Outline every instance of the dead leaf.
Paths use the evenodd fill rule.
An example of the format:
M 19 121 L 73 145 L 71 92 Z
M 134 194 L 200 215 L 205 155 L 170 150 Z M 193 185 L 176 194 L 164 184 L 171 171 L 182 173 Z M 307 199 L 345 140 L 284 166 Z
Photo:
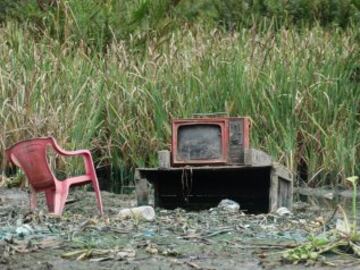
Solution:
M 86 249 L 80 249 L 82 250 L 77 250 L 65 253 L 64 253 L 60 256 L 63 258 L 71 258 L 77 256 L 78 256 L 83 253 L 86 252 Z
M 150 254 L 155 255 L 159 253 L 159 251 L 156 245 L 151 243 L 150 244 L 149 243 L 145 249 L 145 251 L 149 253 Z
M 117 252 L 116 255 L 117 259 L 125 259 L 134 258 L 136 254 L 136 251 L 133 249 L 124 249 L 124 250 Z
M 198 265 L 192 262 L 186 261 L 185 260 L 185 264 L 186 264 L 195 269 L 201 269 L 203 268 Z

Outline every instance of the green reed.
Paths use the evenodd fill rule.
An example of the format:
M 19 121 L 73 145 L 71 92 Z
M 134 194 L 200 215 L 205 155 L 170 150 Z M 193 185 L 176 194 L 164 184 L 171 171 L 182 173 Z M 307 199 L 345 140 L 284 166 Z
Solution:
M 218 29 L 210 30 L 200 26 L 181 27 L 164 35 L 147 37 L 143 53 L 135 50 L 137 38 L 142 39 L 141 33 L 132 37 L 133 41 L 113 40 L 104 52 L 90 54 L 87 47 L 77 43 L 55 41 L 46 32 L 40 37 L 34 37 L 29 30 L 30 26 L 20 26 L 10 22 L 0 30 L 0 123 L 0 157 L 3 170 L 6 166 L 3 154 L 4 148 L 19 140 L 35 136 L 54 135 L 65 149 L 89 148 L 93 151 L 97 166 L 111 165 L 114 172 L 112 185 L 118 187 L 131 184 L 133 168 L 137 166 L 156 166 L 156 151 L 168 147 L 170 140 L 170 120 L 175 117 L 188 117 L 195 113 L 225 111 L 232 115 L 248 115 L 253 119 L 252 142 L 254 146 L 267 151 L 295 172 L 301 158 L 308 166 L 310 179 L 313 184 L 336 184 L 344 180 L 345 175 L 359 175 L 360 139 L 359 110 L 360 98 L 359 65 L 359 28 L 354 26 L 342 31 L 333 30 L 329 32 L 319 27 L 300 31 L 282 29 L 278 32 L 246 30 L 230 33 Z M 79 163 L 63 163 L 63 168 L 76 173 Z

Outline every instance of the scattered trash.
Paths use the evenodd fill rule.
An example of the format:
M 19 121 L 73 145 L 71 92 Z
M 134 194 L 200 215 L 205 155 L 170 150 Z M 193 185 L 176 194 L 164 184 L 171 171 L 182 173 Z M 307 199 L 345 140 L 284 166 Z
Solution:
M 119 260 L 130 259 L 135 257 L 136 253 L 137 252 L 133 249 L 129 248 L 127 248 L 123 249 L 123 250 L 116 253 L 116 259 Z
M 292 212 L 285 207 L 281 207 L 276 210 L 276 214 L 278 214 L 280 216 L 287 216 L 292 215 Z
M 145 230 L 143 233 L 143 234 L 145 237 L 149 237 L 150 238 L 155 236 L 155 232 L 152 230 Z
M 334 193 L 332 192 L 328 192 L 330 193 L 326 193 L 322 196 L 327 199 L 332 200 L 334 199 Z
M 180 255 L 180 254 L 177 250 L 170 248 L 169 249 L 163 250 L 161 253 L 161 255 L 166 256 L 172 257 L 176 257 Z
M 159 253 L 159 249 L 157 245 L 153 243 L 151 243 L 149 242 L 146 247 L 145 250 L 148 253 L 152 255 L 155 255 Z
M 31 240 L 17 240 L 13 238 L 8 239 L 4 239 L 7 244 L 8 252 L 11 254 L 20 253 L 18 254 L 23 254 L 51 248 L 55 248 L 60 246 L 61 245 L 61 241 L 56 238 L 52 237 L 48 237 L 39 241 Z
M 350 234 L 351 230 L 351 229 L 350 225 L 343 220 L 341 219 L 337 219 L 336 222 L 336 231 L 341 234 L 344 235 Z
M 315 219 L 315 224 L 319 226 L 321 226 L 325 225 L 325 222 L 324 217 L 320 216 L 316 218 Z
M 227 211 L 234 212 L 238 212 L 240 208 L 240 205 L 236 202 L 229 199 L 224 199 L 219 203 L 218 208 L 223 209 Z
M 17 236 L 23 238 L 29 235 L 33 234 L 34 230 L 32 229 L 30 225 L 26 224 L 25 224 L 21 226 L 17 228 L 16 227 L 16 232 Z
M 140 206 L 140 207 L 130 208 L 128 208 L 120 210 L 119 215 L 122 218 L 128 218 L 143 219 L 149 221 L 153 221 L 155 218 L 155 212 L 152 206 Z
M 329 217 L 334 211 L 315 212 L 294 210 L 290 216 L 287 208 L 280 209 L 272 214 L 255 215 L 243 212 L 231 200 L 225 200 L 211 211 L 186 211 L 182 209 L 156 211 L 150 206 L 131 208 L 136 202 L 134 198 L 127 195 L 116 195 L 104 192 L 103 196 L 108 209 L 105 217 L 93 216 L 92 205 L 87 201 L 93 199 L 85 193 L 78 191 L 73 195 L 81 195 L 79 202 L 68 209 L 62 217 L 54 218 L 45 211 L 28 212 L 27 200 L 25 196 L 21 205 L 10 198 L 4 206 L 0 206 L 0 263 L 15 263 L 13 268 L 20 267 L 25 262 L 21 255 L 36 251 L 37 256 L 26 256 L 25 263 L 30 264 L 42 256 L 41 261 L 59 260 L 59 256 L 72 261 L 63 263 L 77 265 L 82 261 L 101 268 L 101 262 L 106 261 L 115 268 L 124 269 L 136 268 L 136 265 L 151 263 L 169 269 L 172 260 L 178 260 L 182 266 L 186 260 L 197 265 L 186 265 L 185 268 L 218 269 L 212 263 L 214 257 L 221 253 L 230 261 L 243 260 L 247 256 L 264 257 L 261 261 L 265 267 L 282 263 L 282 251 L 295 248 L 309 242 L 309 235 L 317 235 L 330 227 L 332 234 L 326 235 L 331 244 L 333 234 L 339 236 L 341 241 L 350 235 L 352 223 L 339 221 L 335 231 L 336 216 L 329 222 Z M 314 240 L 309 251 L 297 250 L 284 257 L 291 262 L 298 256 L 312 260 L 313 255 L 329 245 L 319 246 L 318 240 Z M 148 220 L 142 216 L 144 208 L 151 210 L 153 222 L 138 222 L 138 220 Z M 350 243 L 351 250 L 357 250 L 359 242 Z M 39 209 L 43 209 L 45 197 L 39 199 Z M 225 265 L 224 268 L 235 269 L 235 265 L 231 263 Z M 8 202 L 13 203 L 13 207 L 9 208 Z M 326 255 L 318 254 L 322 256 L 328 259 Z M 257 258 L 253 261 L 257 265 Z M 279 216 L 286 213 L 284 217 Z M 234 206 L 226 209 L 230 205 Z
M 114 249 L 95 249 L 90 248 L 86 249 L 81 249 L 69 252 L 64 253 L 60 256 L 65 259 L 74 259 L 78 261 L 80 260 L 84 260 L 88 259 L 92 262 L 99 262 L 109 260 L 121 260 L 134 258 L 136 254 L 135 250 L 126 248 L 122 250 Z

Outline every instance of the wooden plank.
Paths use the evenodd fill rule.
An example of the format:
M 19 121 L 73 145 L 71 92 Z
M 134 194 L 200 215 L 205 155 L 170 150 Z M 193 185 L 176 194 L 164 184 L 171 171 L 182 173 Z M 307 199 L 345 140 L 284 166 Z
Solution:
M 290 210 L 292 209 L 293 199 L 293 175 L 289 169 L 282 165 L 278 163 L 273 163 L 275 174 L 277 175 L 278 179 L 279 190 L 278 195 L 278 207 L 285 207 L 289 209 Z
M 293 201 L 293 175 L 289 169 L 282 165 L 278 163 L 273 164 L 276 175 L 277 174 L 280 184 L 279 196 L 280 198 L 280 204 L 277 206 L 279 207 L 283 206 L 288 208 L 290 210 L 292 209 Z
M 280 164 L 273 162 L 271 157 L 262 151 L 255 149 L 249 149 L 246 160 L 247 164 L 238 165 L 203 166 L 167 167 L 166 162 L 167 158 L 165 155 L 165 163 L 161 163 L 159 158 L 160 167 L 156 168 L 137 168 L 135 172 L 135 176 L 138 189 L 137 192 L 140 202 L 144 193 L 141 187 L 141 180 L 148 181 L 153 184 L 155 198 L 155 206 L 160 207 L 164 207 L 169 205 L 179 207 L 190 207 L 199 204 L 211 204 L 215 202 L 217 197 L 232 198 L 240 201 L 247 207 L 257 209 L 263 212 L 271 212 L 275 211 L 282 206 L 286 207 L 290 210 L 292 206 L 293 194 L 293 175 L 287 168 Z M 190 172 L 194 177 L 194 182 L 191 181 L 191 188 L 189 194 L 184 197 L 184 188 L 182 182 L 183 176 Z M 254 180 L 261 179 L 263 180 L 254 186 Z M 255 193 L 260 190 L 263 190 L 265 194 Z M 221 178 L 221 184 L 218 182 Z
M 170 151 L 166 150 L 160 150 L 162 151 L 158 151 L 158 156 L 159 168 L 170 168 Z
M 275 170 L 277 175 L 284 179 L 288 181 L 293 182 L 293 175 L 289 169 L 282 165 L 274 161 L 273 166 Z
M 261 166 L 255 166 L 242 165 L 238 166 L 198 166 L 200 167 L 192 166 L 179 167 L 161 168 L 157 168 L 159 167 L 153 168 L 137 168 L 141 174 L 145 173 L 146 172 L 152 172 L 165 171 L 163 172 L 170 171 L 182 171 L 186 170 L 201 171 L 219 171 L 223 170 L 226 171 L 246 169 L 251 169 L 255 170 L 259 168 L 267 168 L 272 167 L 271 165 Z
M 287 192 L 288 190 L 287 199 L 287 206 L 289 210 L 291 210 L 293 205 L 293 194 L 294 194 L 293 190 L 294 186 L 293 185 L 293 181 L 290 181 L 292 182 L 288 184 L 288 188 Z
M 252 148 L 247 148 L 249 149 L 245 149 L 244 156 L 244 161 L 245 165 L 258 167 L 263 166 L 272 166 L 272 157 L 266 153 L 260 150 Z
M 156 181 L 153 183 L 154 191 L 154 203 L 155 207 L 163 207 L 162 202 L 160 198 L 160 194 L 159 189 L 160 191 L 159 183 L 160 182 Z
M 290 210 L 292 209 L 293 197 L 292 187 L 292 183 L 288 181 L 286 181 L 282 178 L 279 177 L 279 181 L 282 187 L 280 190 L 281 194 L 282 201 L 282 205 L 280 205 L 286 207 Z
M 135 184 L 135 192 L 138 206 L 144 205 L 148 205 L 149 201 L 149 184 L 145 178 L 143 178 L 139 170 L 137 169 L 136 168 L 134 176 Z
M 271 172 L 270 181 L 269 200 L 269 212 L 273 212 L 277 210 L 278 206 L 278 176 L 275 171 L 274 168 Z
M 289 210 L 292 210 L 293 204 L 293 180 L 289 185 L 288 191 L 287 202 L 287 206 Z

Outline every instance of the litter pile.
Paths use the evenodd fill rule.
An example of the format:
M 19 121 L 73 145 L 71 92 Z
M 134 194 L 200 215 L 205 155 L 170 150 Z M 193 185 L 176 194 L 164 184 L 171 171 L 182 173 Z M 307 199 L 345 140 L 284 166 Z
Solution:
M 70 265 L 74 268 L 102 269 L 112 267 L 124 269 L 132 269 L 146 265 L 148 269 L 233 269 L 241 267 L 243 269 L 262 269 L 262 267 L 281 266 L 281 258 L 275 254 L 285 249 L 295 247 L 307 240 L 309 235 L 319 233 L 334 222 L 325 222 L 331 213 L 326 213 L 317 208 L 312 211 L 308 205 L 301 207 L 294 213 L 288 213 L 283 209 L 280 213 L 256 215 L 247 214 L 231 201 L 223 201 L 217 208 L 196 212 L 187 212 L 181 209 L 169 210 L 158 209 L 153 213 L 151 207 L 139 212 L 134 211 L 135 201 L 133 196 L 119 195 L 103 192 L 103 196 L 106 213 L 104 217 L 98 217 L 94 204 L 89 201 L 93 199 L 93 194 L 78 190 L 70 196 L 70 202 L 65 208 L 64 215 L 60 218 L 48 215 L 42 199 L 39 210 L 33 213 L 29 212 L 28 203 L 28 196 L 23 190 L 0 190 L 0 195 L 3 199 L 0 203 L 0 264 L 18 269 L 25 268 L 29 265 L 38 265 L 40 270 L 44 266 L 54 269 L 63 269 Z M 136 213 L 145 213 L 144 217 Z M 77 201 L 73 205 L 71 201 Z

